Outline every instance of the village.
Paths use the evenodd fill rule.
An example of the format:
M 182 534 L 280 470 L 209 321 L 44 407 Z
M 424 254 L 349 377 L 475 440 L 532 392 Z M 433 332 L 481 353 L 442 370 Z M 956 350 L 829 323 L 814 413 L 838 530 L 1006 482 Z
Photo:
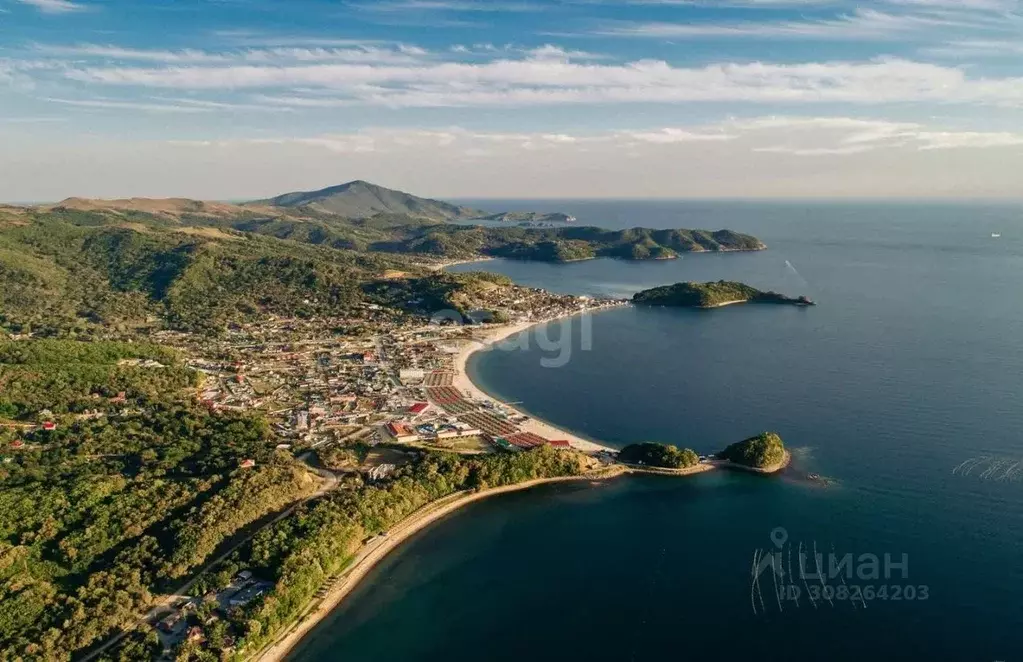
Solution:
M 275 427 L 280 449 L 299 454 L 333 445 L 348 446 L 359 444 L 371 448 L 381 444 L 464 453 L 525 449 L 544 443 L 568 446 L 563 440 L 541 438 L 518 428 L 524 416 L 490 399 L 475 399 L 455 387 L 455 358 L 473 339 L 478 328 L 493 328 L 494 324 L 473 323 L 474 314 L 460 320 L 441 314 L 424 324 L 422 319 L 392 316 L 370 305 L 364 315 L 349 319 L 271 319 L 229 328 L 220 338 L 200 338 L 171 331 L 157 332 L 159 342 L 180 349 L 188 358 L 188 365 L 204 375 L 196 397 L 211 410 L 262 411 Z M 501 326 L 540 322 L 622 303 L 515 288 L 520 298 L 495 302 L 501 306 Z M 377 475 L 386 474 L 387 468 L 367 467 Z
M 480 346 L 480 332 L 541 322 L 623 303 L 547 293 L 541 290 L 519 290 L 527 293 L 515 301 L 501 301 L 502 319 L 498 325 L 455 319 L 448 313 L 429 320 L 397 316 L 371 305 L 359 317 L 302 320 L 277 318 L 231 327 L 220 338 L 201 337 L 167 330 L 156 333 L 158 342 L 179 349 L 187 358 L 187 364 L 203 375 L 195 397 L 212 411 L 260 411 L 273 425 L 278 451 L 290 453 L 341 487 L 345 476 L 368 482 L 385 480 L 416 451 L 431 450 L 468 454 L 520 451 L 542 445 L 570 448 L 569 440 L 543 437 L 526 429 L 528 417 L 509 406 L 489 398 L 476 397 L 456 387 L 456 357 Z M 167 655 L 184 641 L 197 639 L 222 615 L 259 597 L 271 584 L 243 569 L 223 590 L 203 597 L 181 596 L 155 623 Z M 240 470 L 255 466 L 254 460 L 242 460 Z

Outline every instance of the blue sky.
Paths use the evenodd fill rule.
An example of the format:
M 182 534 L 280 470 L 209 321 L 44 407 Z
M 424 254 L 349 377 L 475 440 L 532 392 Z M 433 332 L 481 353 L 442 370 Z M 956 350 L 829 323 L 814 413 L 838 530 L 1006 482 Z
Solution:
M 453 196 L 861 197 L 1018 197 L 1023 168 L 1023 1 L 1009 0 L 609 0 L 0 0 L 0 200 L 139 195 L 239 198 L 364 178 L 426 194 Z

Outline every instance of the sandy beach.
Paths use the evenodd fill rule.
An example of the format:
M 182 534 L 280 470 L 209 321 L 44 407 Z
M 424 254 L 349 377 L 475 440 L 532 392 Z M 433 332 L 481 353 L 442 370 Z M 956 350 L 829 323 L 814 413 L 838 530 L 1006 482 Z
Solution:
M 626 472 L 625 467 L 612 467 L 611 469 L 583 475 L 541 479 L 475 492 L 458 492 L 428 504 L 390 529 L 385 537 L 380 537 L 363 547 L 357 554 L 352 563 L 326 595 L 308 611 L 278 640 L 249 659 L 261 662 L 277 662 L 284 659 L 289 651 L 348 596 L 374 567 L 393 550 L 413 535 L 438 520 L 473 502 L 501 494 L 529 489 L 541 485 L 563 482 L 604 480 L 618 476 Z
M 442 518 L 475 501 L 505 493 L 523 490 L 545 484 L 572 481 L 590 481 L 605 480 L 628 474 L 652 474 L 678 476 L 694 475 L 731 465 L 723 462 L 710 462 L 683 469 L 667 469 L 617 464 L 589 474 L 536 480 L 475 492 L 458 492 L 426 505 L 359 550 L 350 566 L 344 571 L 322 599 L 313 602 L 305 613 L 275 642 L 249 658 L 261 662 L 277 662 L 282 660 L 309 632 L 341 603 L 382 559 L 416 533 Z M 565 439 L 575 448 L 585 452 L 595 452 L 615 449 L 577 435 L 535 418 L 490 396 L 469 379 L 466 368 L 469 357 L 474 353 L 544 322 L 528 321 L 488 328 L 469 341 L 465 341 L 454 359 L 454 386 L 475 400 L 497 403 L 508 410 L 530 418 L 518 426 L 524 430 L 552 439 Z M 785 467 L 792 458 L 787 451 L 783 463 L 763 470 L 750 469 L 759 473 L 773 473 Z
M 470 356 L 478 351 L 484 350 L 501 341 L 547 321 L 539 322 L 527 321 L 487 329 L 471 341 L 467 341 L 454 358 L 454 366 L 455 376 L 453 380 L 454 387 L 467 394 L 470 399 L 500 404 L 506 409 L 516 414 L 529 417 L 527 421 L 518 426 L 524 430 L 552 440 L 567 440 L 573 448 L 586 452 L 613 451 L 617 449 L 582 437 L 538 419 L 523 411 L 493 398 L 472 382 L 467 373 L 467 363 Z
M 441 262 L 432 264 L 422 265 L 434 271 L 441 271 L 449 267 L 462 264 L 466 264 L 478 262 L 490 261 L 497 258 L 487 256 L 479 256 L 471 258 L 448 260 Z

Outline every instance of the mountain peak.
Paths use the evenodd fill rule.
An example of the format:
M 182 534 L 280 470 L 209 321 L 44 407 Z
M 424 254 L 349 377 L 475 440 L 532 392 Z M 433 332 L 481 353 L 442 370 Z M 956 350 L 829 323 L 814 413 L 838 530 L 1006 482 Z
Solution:
M 401 191 L 390 189 L 362 180 L 354 180 L 346 183 L 314 191 L 287 193 L 258 203 L 288 208 L 306 207 L 351 218 L 366 218 L 381 214 L 393 214 L 435 220 L 443 220 L 477 218 L 486 215 L 483 212 L 437 200 L 418 197 Z

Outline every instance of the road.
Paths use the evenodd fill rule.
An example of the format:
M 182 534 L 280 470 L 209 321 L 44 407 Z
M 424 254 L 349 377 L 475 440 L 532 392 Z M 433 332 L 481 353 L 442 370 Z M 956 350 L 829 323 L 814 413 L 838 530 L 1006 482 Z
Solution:
M 317 491 L 287 508 L 265 524 L 238 541 L 228 549 L 206 564 L 185 583 L 175 589 L 161 599 L 131 627 L 125 629 L 82 658 L 80 662 L 89 662 L 121 641 L 136 628 L 157 619 L 165 613 L 174 610 L 173 605 L 180 600 L 189 598 L 189 592 L 202 576 L 237 550 L 254 537 L 257 533 L 291 515 L 300 505 L 321 497 L 338 487 L 340 481 L 335 474 L 320 467 L 315 461 L 315 454 L 310 450 L 297 458 L 324 479 Z

